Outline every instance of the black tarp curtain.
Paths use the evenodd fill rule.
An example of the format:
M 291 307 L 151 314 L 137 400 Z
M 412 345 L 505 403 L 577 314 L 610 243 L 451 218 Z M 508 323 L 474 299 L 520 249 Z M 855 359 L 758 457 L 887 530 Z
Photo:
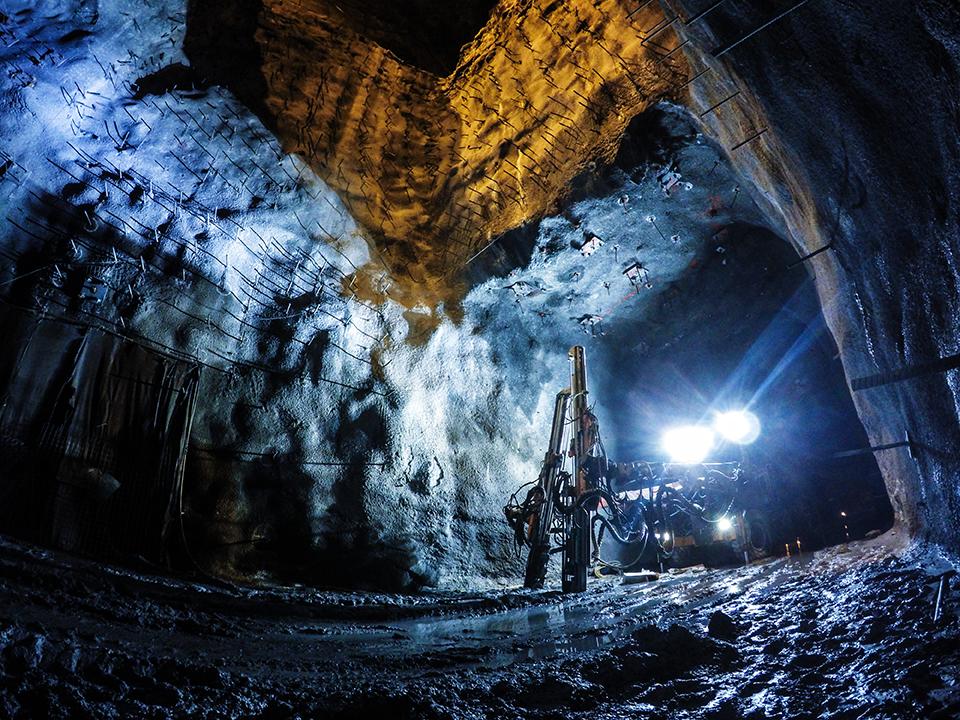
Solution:
M 90 556 L 119 559 L 139 556 L 152 562 L 164 561 L 166 538 L 180 509 L 177 502 L 201 370 L 196 363 L 167 355 L 100 329 L 53 319 L 45 319 L 24 311 L 2 308 L 0 317 L 0 532 Z

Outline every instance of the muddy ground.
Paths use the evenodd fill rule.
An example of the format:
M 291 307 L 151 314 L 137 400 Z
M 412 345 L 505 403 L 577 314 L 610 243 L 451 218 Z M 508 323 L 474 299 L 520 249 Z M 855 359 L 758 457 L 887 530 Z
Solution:
M 960 713 L 960 626 L 957 621 L 960 587 L 950 593 L 945 620 L 933 625 L 933 574 L 949 566 L 940 555 L 889 535 L 877 540 L 726 571 L 688 571 L 640 586 L 595 580 L 586 594 L 568 599 L 553 591 L 399 596 L 293 590 L 254 590 L 201 584 L 99 565 L 3 540 L 0 544 L 0 669 L 0 717 L 515 718 L 957 717 Z

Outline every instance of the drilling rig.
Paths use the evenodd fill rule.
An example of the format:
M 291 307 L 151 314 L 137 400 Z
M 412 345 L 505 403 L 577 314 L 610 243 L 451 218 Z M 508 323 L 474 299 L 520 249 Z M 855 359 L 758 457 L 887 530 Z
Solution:
M 700 462 L 665 463 L 651 462 L 615 463 L 608 460 L 601 438 L 599 424 L 588 402 L 585 349 L 576 345 L 569 350 L 569 386 L 557 392 L 548 445 L 537 480 L 520 488 L 503 508 L 518 547 L 528 549 L 524 586 L 536 589 L 544 586 L 550 555 L 562 555 L 561 580 L 564 594 L 585 591 L 590 568 L 606 567 L 622 570 L 625 564 L 601 560 L 600 549 L 605 535 L 629 549 L 641 560 L 661 569 L 678 548 L 728 542 L 747 563 L 751 555 L 744 513 L 733 511 L 744 483 L 739 462 L 708 463 Z M 523 501 L 518 497 L 529 487 Z

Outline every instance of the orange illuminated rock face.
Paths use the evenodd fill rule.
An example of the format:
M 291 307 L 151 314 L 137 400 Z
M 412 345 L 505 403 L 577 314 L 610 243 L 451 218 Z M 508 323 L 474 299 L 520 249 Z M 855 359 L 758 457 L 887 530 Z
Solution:
M 360 31 L 364 24 L 348 2 L 346 12 L 329 0 L 241 2 L 249 16 L 239 21 L 214 7 L 192 8 L 188 49 L 211 79 L 229 85 L 270 124 L 289 152 L 300 153 L 339 195 L 370 236 L 380 262 L 374 272 L 389 274 L 390 295 L 408 305 L 434 305 L 449 297 L 456 271 L 500 234 L 544 213 L 589 161 L 611 157 L 628 122 L 646 107 L 674 93 L 686 78 L 686 65 L 657 3 L 620 0 L 502 0 L 476 38 L 463 48 L 455 71 L 443 78 L 404 62 Z M 241 73 L 223 55 L 246 58 L 249 67 Z M 230 29 L 214 43 L 206 44 L 216 27 Z M 362 288 L 384 287 L 383 283 L 361 282 Z M 244 46 L 233 52 L 230 42 Z

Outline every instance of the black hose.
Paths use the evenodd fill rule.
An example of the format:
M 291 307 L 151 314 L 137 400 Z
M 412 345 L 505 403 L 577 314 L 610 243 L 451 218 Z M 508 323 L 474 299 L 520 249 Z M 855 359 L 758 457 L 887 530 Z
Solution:
M 625 536 L 621 534 L 619 529 L 614 526 L 609 520 L 601 515 L 596 515 L 593 519 L 593 524 L 600 523 L 614 538 L 618 542 L 622 544 L 632 544 L 638 541 L 641 536 L 633 537 L 631 532 Z M 642 537 L 646 537 L 649 532 L 645 524 Z

